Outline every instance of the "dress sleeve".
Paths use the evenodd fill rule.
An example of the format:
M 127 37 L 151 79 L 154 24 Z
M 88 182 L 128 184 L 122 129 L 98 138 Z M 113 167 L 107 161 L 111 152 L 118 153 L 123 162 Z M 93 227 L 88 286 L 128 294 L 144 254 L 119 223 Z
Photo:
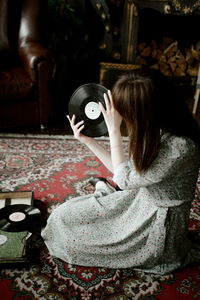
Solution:
M 115 172 L 113 177 L 113 181 L 123 190 L 132 189 L 136 189 L 142 187 L 148 186 L 162 181 L 165 177 L 175 176 L 181 172 L 180 170 L 184 170 L 184 164 L 188 165 L 188 160 L 192 160 L 194 156 L 196 151 L 196 147 L 192 141 L 189 142 L 189 146 L 185 138 L 171 137 L 160 144 L 161 146 L 158 155 L 154 161 L 149 169 L 141 174 L 136 171 L 133 160 L 126 161 L 120 164 Z

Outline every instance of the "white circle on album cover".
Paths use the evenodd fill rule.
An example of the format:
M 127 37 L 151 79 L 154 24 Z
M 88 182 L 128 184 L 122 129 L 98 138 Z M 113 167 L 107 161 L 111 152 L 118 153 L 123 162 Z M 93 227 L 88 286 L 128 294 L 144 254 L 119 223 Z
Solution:
M 92 120 L 93 120 L 97 119 L 100 115 L 101 114 L 101 110 L 99 104 L 96 102 L 90 101 L 92 102 L 87 103 L 85 107 L 85 113 L 88 118 Z
M 0 245 L 4 245 L 2 244 L 6 243 L 7 239 L 8 238 L 4 235 L 0 235 Z
M 26 215 L 22 212 L 15 212 L 9 215 L 9 219 L 14 222 L 19 222 L 25 219 L 26 217 Z

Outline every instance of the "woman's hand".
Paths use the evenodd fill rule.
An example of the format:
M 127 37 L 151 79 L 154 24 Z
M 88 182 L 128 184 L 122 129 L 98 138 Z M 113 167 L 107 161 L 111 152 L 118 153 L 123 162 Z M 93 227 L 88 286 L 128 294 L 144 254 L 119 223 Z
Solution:
M 109 89 L 108 94 L 104 94 L 106 109 L 104 107 L 101 103 L 99 103 L 103 115 L 108 129 L 109 134 L 116 131 L 116 130 L 119 131 L 121 126 L 122 118 L 120 114 L 116 111 L 114 107 L 113 102 L 112 96 L 110 91 Z
M 81 142 L 87 145 L 88 144 L 94 139 L 92 138 L 84 135 L 80 132 L 83 130 L 84 126 L 84 121 L 81 121 L 76 124 L 75 123 L 76 116 L 74 114 L 70 120 L 70 118 L 68 114 L 67 117 L 70 123 L 70 125 L 73 131 L 74 137 Z
M 84 123 L 85 122 L 81 121 L 76 124 L 75 123 L 76 116 L 74 114 L 71 119 L 67 114 L 67 117 L 69 121 L 74 134 L 74 137 L 87 146 L 103 163 L 112 173 L 113 171 L 113 169 L 111 159 L 110 152 L 105 149 L 93 138 L 86 136 L 82 134 L 81 133 L 84 127 Z

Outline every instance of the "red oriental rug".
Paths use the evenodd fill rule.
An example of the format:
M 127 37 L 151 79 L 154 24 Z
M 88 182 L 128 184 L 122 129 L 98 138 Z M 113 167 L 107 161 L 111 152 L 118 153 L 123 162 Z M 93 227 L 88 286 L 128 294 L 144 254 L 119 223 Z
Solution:
M 1 266 L 0 273 L 0 297 L 4 300 L 13 299 L 17 300 L 26 299 L 77 299 L 98 300 L 111 299 L 115 300 L 138 299 L 175 299 L 200 299 L 200 265 L 193 265 L 168 275 L 162 276 L 146 274 L 132 269 L 123 269 L 119 270 L 106 268 L 88 267 L 73 265 L 50 256 L 39 234 L 34 234 L 31 239 L 30 263 L 21 267 L 12 266 L 8 267 Z M 55 138 L 47 137 L 33 138 L 0 138 L 0 189 L 7 191 L 21 191 L 30 190 L 34 191 L 35 204 L 40 206 L 47 217 L 55 207 L 73 197 L 93 192 L 93 188 L 88 181 L 93 176 L 102 176 L 111 180 L 111 175 L 95 156 L 77 141 L 69 137 L 64 138 L 60 137 Z M 190 215 L 190 231 L 193 232 L 200 228 L 200 213 L 199 192 L 197 188 Z M 109 148 L 109 142 L 100 138 L 100 142 Z

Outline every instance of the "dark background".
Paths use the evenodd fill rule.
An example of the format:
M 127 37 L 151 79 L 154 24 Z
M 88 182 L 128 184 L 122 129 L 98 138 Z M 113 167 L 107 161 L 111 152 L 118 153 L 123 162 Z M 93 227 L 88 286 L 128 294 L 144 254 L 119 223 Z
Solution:
M 123 15 L 124 0 L 107 0 L 106 3 L 109 10 L 109 14 L 110 18 L 107 23 L 111 25 L 112 37 L 112 50 L 108 49 L 102 49 L 101 45 L 106 38 L 109 46 L 109 36 L 105 38 L 105 32 L 106 20 L 103 20 L 98 14 L 92 1 L 88 0 L 64 1 L 66 0 L 48 0 L 48 8 L 46 17 L 45 32 L 45 40 L 48 47 L 52 52 L 56 59 L 57 63 L 57 72 L 53 84 L 53 113 L 53 119 L 62 120 L 65 116 L 68 110 L 68 103 L 73 91 L 81 85 L 90 82 L 99 83 L 100 62 L 108 62 L 121 63 L 120 58 L 114 58 L 114 51 L 120 52 L 123 45 L 120 45 L 124 32 L 120 32 L 120 27 L 122 23 Z M 177 39 L 182 47 L 189 46 L 198 42 L 199 38 L 197 34 L 197 30 L 199 22 L 199 15 L 180 16 L 174 15 L 164 15 L 152 9 L 143 9 L 140 14 L 140 20 L 138 34 L 138 42 L 154 39 L 158 40 L 165 36 L 171 37 Z M 189 93 L 193 93 L 194 88 L 189 89 Z
M 46 1 L 47 8 L 43 23 L 44 39 L 45 46 L 49 48 L 56 60 L 57 66 L 56 74 L 51 85 L 52 95 L 52 113 L 48 125 L 52 133 L 52 128 L 63 128 L 61 133 L 65 133 L 67 122 L 66 115 L 68 112 L 68 103 L 73 92 L 81 85 L 87 83 L 99 83 L 100 75 L 100 62 L 119 63 L 124 63 L 116 53 L 121 53 L 123 45 L 123 38 L 126 33 L 121 30 L 124 19 L 123 11 L 126 0 L 106 0 L 107 10 L 105 20 L 98 12 L 94 4 L 97 1 L 87 0 L 43 0 Z M 181 16 L 164 15 L 152 9 L 145 9 L 140 12 L 140 19 L 138 31 L 138 42 L 145 41 L 147 42 L 153 39 L 159 40 L 166 36 L 178 39 L 183 47 L 198 43 L 200 40 L 198 34 L 199 15 Z M 193 98 L 195 86 L 184 86 L 184 83 L 181 88 L 184 96 L 189 103 L 191 108 L 193 104 Z M 110 25 L 110 32 L 105 34 L 105 27 Z M 102 47 L 106 41 L 107 47 Z
M 60 120 L 64 117 L 67 112 L 69 99 L 75 89 L 81 85 L 90 82 L 99 83 L 99 62 L 106 59 L 106 58 L 103 52 L 99 51 L 99 44 L 103 36 L 103 24 L 89 1 L 70 1 L 75 2 L 75 5 L 70 5 L 69 1 L 55 0 L 48 0 L 48 9 L 46 17 L 45 32 L 45 39 L 47 47 L 50 49 L 56 59 L 57 65 L 57 69 L 56 76 L 53 82 L 53 97 L 54 101 L 53 106 L 53 118 Z

